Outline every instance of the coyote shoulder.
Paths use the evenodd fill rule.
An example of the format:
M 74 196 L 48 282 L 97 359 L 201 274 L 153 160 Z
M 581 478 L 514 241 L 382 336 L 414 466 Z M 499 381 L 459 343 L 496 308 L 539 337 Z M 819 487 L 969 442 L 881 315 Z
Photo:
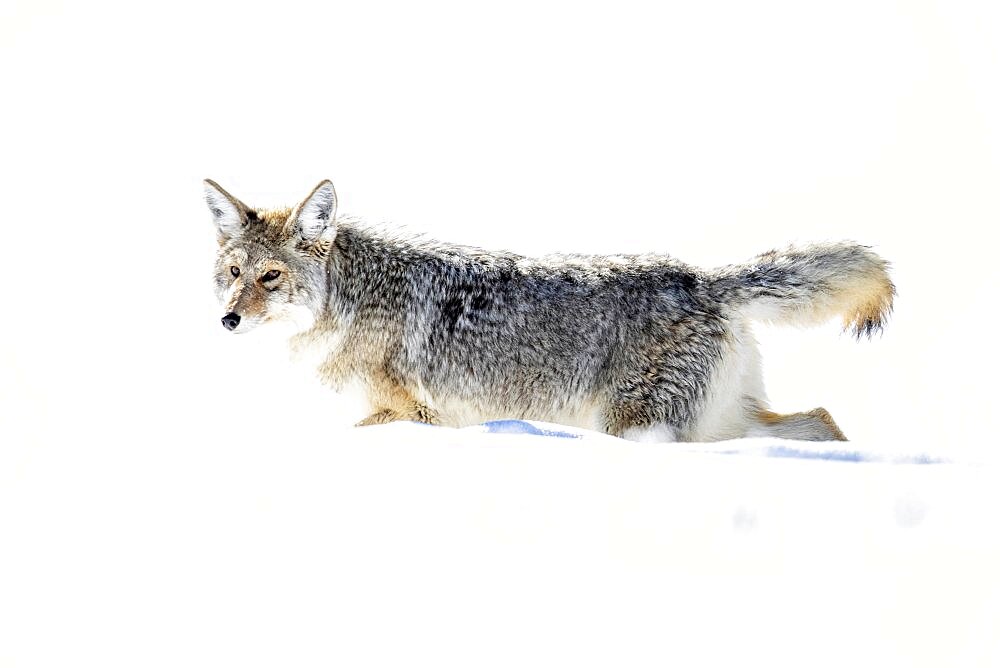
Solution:
M 891 308 L 894 292 L 885 261 L 866 247 L 852 243 L 821 244 L 764 253 L 746 263 L 710 270 L 696 268 L 664 255 L 559 255 L 537 258 L 437 242 L 395 237 L 337 217 L 337 198 L 331 181 L 321 182 L 304 201 L 290 209 L 252 209 L 208 179 L 204 189 L 220 242 L 214 284 L 223 309 L 222 325 L 237 334 L 275 320 L 308 318 L 290 345 L 319 353 L 318 375 L 336 388 L 355 381 L 365 390 L 371 411 L 361 426 L 408 420 L 459 427 L 498 418 L 522 418 L 582 426 L 633 440 L 704 441 L 764 435 L 811 440 L 844 440 L 844 435 L 824 408 L 784 415 L 769 411 L 750 320 L 807 325 L 837 317 L 859 338 L 880 329 Z

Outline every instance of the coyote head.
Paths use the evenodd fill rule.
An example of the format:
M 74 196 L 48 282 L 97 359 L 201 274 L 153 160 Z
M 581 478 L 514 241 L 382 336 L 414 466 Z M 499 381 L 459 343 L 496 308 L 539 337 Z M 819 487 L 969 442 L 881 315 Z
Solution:
M 217 229 L 219 247 L 215 275 L 215 288 L 222 307 L 222 325 L 231 332 L 246 332 L 263 323 L 279 320 L 298 320 L 304 315 L 313 319 L 322 311 L 328 278 L 327 261 L 336 232 L 335 217 L 338 199 L 331 181 L 322 181 L 304 201 L 292 209 L 256 210 L 232 196 L 213 181 L 205 179 L 205 197 Z

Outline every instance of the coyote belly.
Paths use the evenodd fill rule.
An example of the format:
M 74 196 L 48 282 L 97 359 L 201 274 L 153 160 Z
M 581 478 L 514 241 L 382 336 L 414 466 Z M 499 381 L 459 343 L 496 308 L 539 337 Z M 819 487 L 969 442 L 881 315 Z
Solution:
M 292 348 L 316 355 L 319 376 L 334 387 L 357 383 L 365 392 L 372 411 L 361 426 L 404 420 L 456 426 L 503 418 L 532 419 L 584 426 L 634 440 L 714 440 L 763 435 L 813 440 L 844 440 L 844 435 L 823 408 L 786 416 L 770 411 L 763 388 L 758 355 L 749 324 L 752 319 L 797 324 L 819 323 L 838 316 L 856 336 L 869 336 L 880 328 L 891 309 L 894 290 L 884 261 L 866 247 L 851 243 L 816 245 L 765 253 L 744 264 L 703 271 L 664 255 L 560 255 L 538 258 L 389 235 L 337 216 L 334 186 L 325 180 L 294 209 L 251 209 L 211 181 L 206 181 L 206 198 L 217 228 L 219 247 L 215 281 L 226 328 L 238 334 L 274 320 L 305 319 L 304 330 L 292 337 Z

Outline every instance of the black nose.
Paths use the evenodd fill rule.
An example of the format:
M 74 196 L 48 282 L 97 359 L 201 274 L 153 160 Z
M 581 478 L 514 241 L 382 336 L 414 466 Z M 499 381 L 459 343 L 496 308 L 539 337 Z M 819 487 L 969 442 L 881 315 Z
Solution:
M 222 323 L 225 328 L 231 331 L 235 329 L 239 325 L 240 321 L 240 316 L 235 313 L 231 312 L 222 317 Z

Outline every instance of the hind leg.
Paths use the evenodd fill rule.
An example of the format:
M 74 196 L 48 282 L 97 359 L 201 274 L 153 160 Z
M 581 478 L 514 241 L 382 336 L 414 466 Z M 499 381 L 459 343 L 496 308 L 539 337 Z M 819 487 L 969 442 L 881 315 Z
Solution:
M 751 412 L 752 424 L 746 436 L 767 436 L 790 439 L 814 441 L 846 441 L 847 439 L 835 422 L 829 412 L 822 408 L 817 408 L 810 411 L 783 415 L 759 408 Z
M 675 442 L 680 440 L 680 429 L 666 420 L 666 416 L 658 414 L 645 402 L 620 398 L 606 407 L 604 411 L 604 428 L 607 433 L 626 440 L 643 443 Z

